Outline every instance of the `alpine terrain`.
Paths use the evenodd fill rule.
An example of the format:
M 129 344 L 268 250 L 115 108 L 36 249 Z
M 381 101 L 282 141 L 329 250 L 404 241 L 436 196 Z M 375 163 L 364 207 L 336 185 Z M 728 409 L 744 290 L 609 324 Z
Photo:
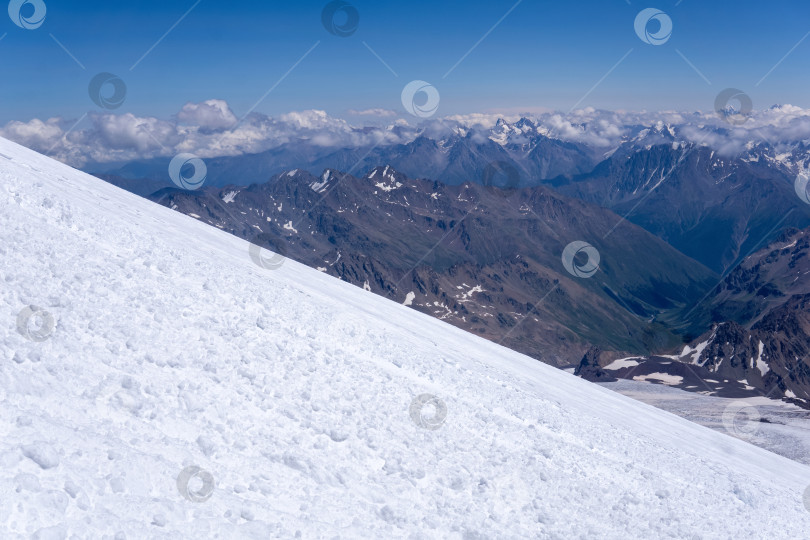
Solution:
M 802 501 L 810 476 L 808 467 L 630 399 L 406 307 L 288 259 L 280 266 L 278 256 L 193 218 L 148 201 L 5 140 L 0 140 L 0 300 L 3 316 L 0 364 L 0 495 L 0 536 L 11 538 L 629 538 L 803 538 L 810 529 L 810 514 Z M 540 190 L 523 201 L 544 213 L 564 203 Z M 662 252 L 667 248 L 638 232 L 635 237 Z M 442 191 L 438 201 L 465 193 L 459 188 Z M 288 185 L 303 194 L 315 193 L 308 185 Z M 397 178 L 377 179 L 389 187 Z M 690 265 L 696 277 L 709 275 Z M 404 211 L 391 201 L 390 213 Z M 315 250 L 323 244 L 312 234 Z

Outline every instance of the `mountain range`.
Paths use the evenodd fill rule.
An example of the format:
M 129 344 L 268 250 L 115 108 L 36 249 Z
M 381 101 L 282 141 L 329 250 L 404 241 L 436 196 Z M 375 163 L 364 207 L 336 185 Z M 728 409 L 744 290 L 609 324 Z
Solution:
M 671 142 L 637 149 L 622 148 L 589 173 L 571 178 L 559 178 L 550 182 L 559 192 L 609 208 L 666 241 L 675 248 L 719 273 L 724 273 L 735 266 L 748 255 L 776 237 L 786 227 L 810 227 L 810 207 L 798 200 L 794 187 L 795 175 L 787 168 L 776 167 L 766 159 L 751 159 L 751 153 L 734 157 L 723 156 L 708 147 Z
M 712 362 L 693 362 L 693 351 L 702 343 L 736 332 L 758 332 L 760 325 L 799 313 L 805 280 L 785 272 L 790 262 L 762 264 L 791 230 L 795 235 L 810 227 L 810 207 L 797 196 L 793 180 L 810 162 L 810 146 L 804 141 L 779 146 L 752 140 L 743 151 L 730 154 L 686 139 L 684 126 L 664 124 L 638 125 L 610 151 L 552 137 L 544 127 L 526 118 L 513 123 L 500 120 L 486 132 L 458 129 L 448 136 L 420 135 L 408 143 L 336 150 L 304 142 L 253 155 L 208 159 L 209 182 L 195 193 L 178 189 L 165 180 L 165 164 L 158 160 L 132 163 L 101 177 L 115 184 L 322 271 L 557 366 L 575 366 L 587 378 L 634 376 L 675 370 L 683 387 L 694 391 L 697 378 L 714 392 L 773 392 L 788 399 L 807 399 L 802 367 L 765 351 L 762 362 L 775 362 L 769 376 L 749 372 L 717 373 Z M 599 270 L 589 279 L 567 272 L 561 255 L 574 241 L 590 245 L 600 254 Z M 613 361 L 633 354 L 644 361 L 604 372 Z M 787 337 L 792 347 L 803 348 L 799 333 Z M 753 333 L 745 338 L 759 346 Z
M 810 144 L 803 141 L 776 145 L 762 139 L 751 139 L 742 151 L 718 150 L 706 143 L 696 143 L 688 125 L 653 124 L 624 126 L 628 133 L 611 148 L 553 137 L 548 127 L 527 117 L 511 123 L 500 118 L 491 128 L 452 125 L 441 131 L 423 130 L 407 143 L 366 145 L 342 148 L 322 145 L 312 139 L 288 142 L 262 153 L 206 159 L 208 186 L 221 187 L 264 183 L 285 171 L 300 170 L 319 176 L 327 168 L 359 176 L 385 164 L 411 178 L 424 178 L 455 186 L 466 182 L 505 187 L 531 187 L 545 184 L 564 194 L 603 206 L 648 230 L 683 253 L 722 274 L 779 234 L 783 227 L 810 227 L 810 207 L 797 199 L 792 185 L 797 173 L 810 165 Z M 141 192 L 172 185 L 167 176 L 169 158 L 135 161 L 99 174 L 123 187 L 136 181 L 149 186 Z M 709 132 L 715 137 L 728 137 L 727 128 L 720 126 Z M 390 131 L 399 138 L 407 138 L 396 125 Z
M 711 325 L 710 329 L 674 354 L 633 357 L 616 361 L 612 356 L 604 357 L 595 349 L 586 354 L 577 369 L 577 374 L 592 380 L 610 380 L 614 378 L 636 378 L 727 397 L 739 397 L 760 395 L 782 398 L 807 408 L 810 403 L 810 280 L 806 277 L 810 272 L 810 229 L 799 230 L 793 229 L 784 232 L 771 244 L 747 258 L 710 291 L 706 298 L 692 309 L 685 318 L 694 329 Z
M 654 350 L 679 344 L 680 339 L 653 318 L 691 305 L 718 279 L 714 273 L 632 223 L 623 223 L 622 234 L 606 235 L 621 219 L 598 206 L 562 196 L 543 186 L 508 191 L 469 183 L 455 186 L 409 178 L 388 166 L 376 168 L 360 178 L 327 169 L 319 178 L 300 170 L 281 174 L 269 182 L 246 187 L 206 188 L 192 192 L 168 188 L 152 194 L 151 199 L 298 261 L 493 340 L 556 365 L 570 365 L 581 357 L 586 343 L 596 343 L 616 351 Z M 602 256 L 598 273 L 588 280 L 567 273 L 561 258 L 567 245 L 587 237 Z M 637 258 L 639 249 L 651 255 L 647 261 Z
M 377 166 L 386 164 L 411 177 L 428 178 L 452 185 L 473 181 L 482 183 L 489 164 L 500 161 L 519 172 L 521 186 L 536 185 L 540 180 L 565 175 L 575 175 L 591 171 L 599 159 L 600 152 L 585 145 L 549 137 L 542 128 L 531 120 L 524 118 L 513 124 L 500 120 L 487 132 L 459 127 L 445 130 L 439 135 L 421 131 L 407 142 L 391 144 L 384 142 L 344 148 L 323 145 L 317 140 L 299 140 L 282 144 L 265 152 L 207 159 L 208 176 L 206 184 L 210 186 L 245 185 L 264 182 L 282 172 L 297 169 L 319 174 L 326 168 L 361 174 Z M 169 158 L 155 158 L 136 161 L 104 171 L 108 175 L 129 179 L 145 179 L 165 182 Z M 408 138 L 395 127 L 391 129 L 399 140 Z

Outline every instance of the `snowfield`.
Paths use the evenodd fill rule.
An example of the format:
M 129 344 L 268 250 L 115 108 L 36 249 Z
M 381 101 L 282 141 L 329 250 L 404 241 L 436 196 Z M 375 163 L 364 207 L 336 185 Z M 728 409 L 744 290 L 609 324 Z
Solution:
M 725 398 L 669 387 L 665 383 L 657 384 L 620 379 L 610 383 L 597 383 L 602 386 L 705 426 L 733 436 L 804 464 L 810 464 L 810 412 L 792 404 L 760 396 L 744 398 Z M 738 410 L 751 407 L 749 416 Z M 741 413 L 730 418 L 728 413 L 735 410 Z M 763 421 L 754 421 L 758 417 Z
M 538 538 L 545 539 L 774 538 L 797 539 L 810 537 L 810 514 L 802 502 L 810 477 L 808 467 L 607 390 L 289 260 L 273 271 L 252 262 L 247 243 L 188 217 L 142 199 L 12 143 L 0 139 L 0 487 L 0 538 Z

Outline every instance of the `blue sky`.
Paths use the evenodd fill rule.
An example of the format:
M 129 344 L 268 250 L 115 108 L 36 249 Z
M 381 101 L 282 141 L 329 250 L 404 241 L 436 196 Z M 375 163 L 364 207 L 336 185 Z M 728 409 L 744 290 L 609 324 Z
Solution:
M 4 75 L 0 91 L 0 122 L 57 116 L 73 118 L 97 109 L 86 92 L 90 79 L 99 72 L 113 72 L 127 83 L 127 99 L 118 112 L 169 118 L 186 103 L 215 98 L 226 100 L 241 117 L 310 49 L 319 43 L 255 110 L 272 116 L 293 110 L 320 109 L 339 117 L 350 109 L 386 108 L 401 111 L 400 92 L 407 83 L 417 78 L 434 84 L 441 93 L 440 115 L 509 110 L 555 109 L 566 111 L 576 104 L 607 109 L 711 109 L 716 95 L 727 86 L 747 91 L 758 109 L 782 102 L 810 108 L 810 38 L 798 45 L 771 74 L 759 82 L 810 30 L 810 6 L 806 0 L 761 2 L 674 0 L 639 1 L 603 0 L 555 2 L 524 0 L 450 73 L 446 73 L 516 2 L 428 1 L 391 2 L 352 1 L 361 18 L 357 32 L 346 38 L 330 35 L 320 22 L 324 1 L 239 1 L 203 0 L 132 70 L 134 64 L 196 1 L 46 1 L 46 22 L 37 30 L 18 29 L 7 16 L 0 25 L 0 62 Z M 674 31 L 668 42 L 658 47 L 644 43 L 634 32 L 635 15 L 648 6 L 658 8 L 672 18 Z M 370 52 L 369 46 L 396 72 L 397 77 Z M 614 66 L 613 71 L 584 99 L 585 94 Z M 76 61 L 56 43 L 56 39 L 75 57 Z

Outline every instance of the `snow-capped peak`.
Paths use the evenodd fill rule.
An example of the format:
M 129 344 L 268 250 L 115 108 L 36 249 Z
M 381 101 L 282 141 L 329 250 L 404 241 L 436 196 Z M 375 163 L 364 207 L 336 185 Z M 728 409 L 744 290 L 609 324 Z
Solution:
M 310 188 L 314 191 L 318 193 L 323 193 L 329 188 L 330 182 L 337 179 L 337 177 L 332 169 L 326 169 L 320 177 L 319 181 L 313 182 L 310 184 Z
M 373 181 L 375 186 L 385 192 L 389 192 L 399 188 L 403 185 L 399 180 L 405 177 L 388 165 L 381 167 L 377 167 L 370 172 L 366 177 L 368 179 Z

